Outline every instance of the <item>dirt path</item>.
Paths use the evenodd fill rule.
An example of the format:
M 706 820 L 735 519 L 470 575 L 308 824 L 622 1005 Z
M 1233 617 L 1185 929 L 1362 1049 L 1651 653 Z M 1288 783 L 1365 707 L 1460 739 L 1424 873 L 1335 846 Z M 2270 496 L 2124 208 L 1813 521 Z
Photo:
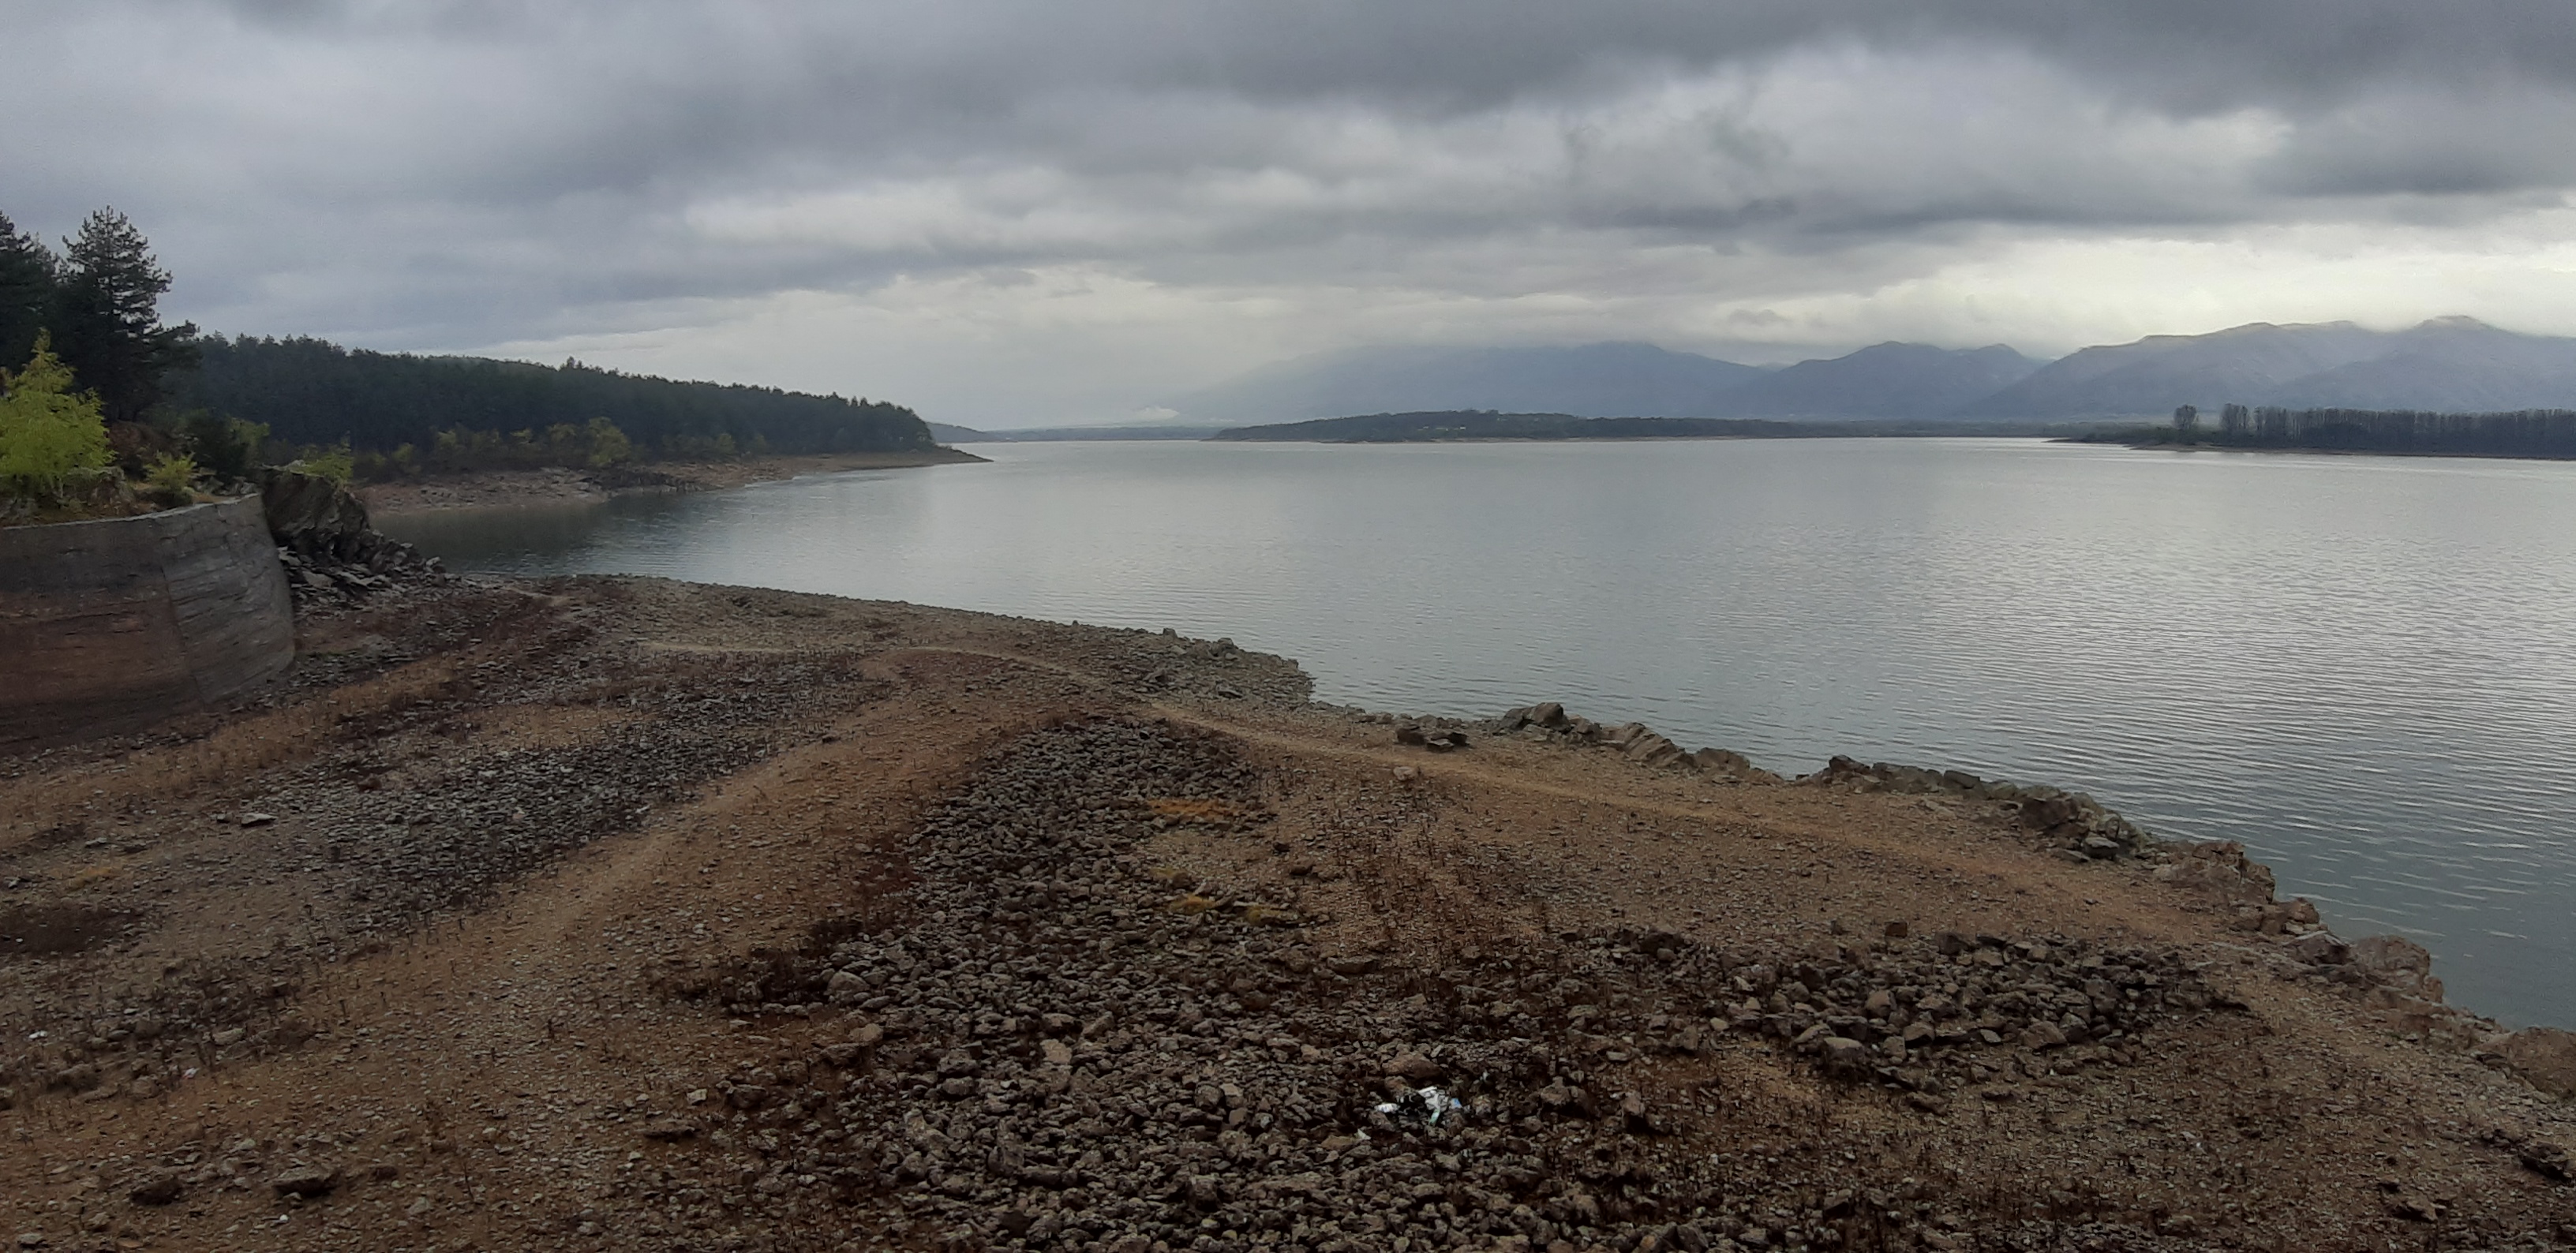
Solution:
M 2557 1247 L 2576 1209 L 2562 1178 L 2568 1111 L 2437 1037 L 2416 983 L 2302 960 L 2281 937 L 2233 929 L 2236 901 L 2161 880 L 2146 861 L 2068 861 L 2010 805 L 1973 794 L 1738 782 L 1537 733 L 1482 730 L 1446 755 L 1397 744 L 1391 726 L 1304 704 L 1305 679 L 1285 663 L 1179 637 L 651 580 L 570 580 L 535 589 L 465 587 L 307 623 L 305 669 L 259 710 L 11 763 L 0 775 L 0 1084 L 0 1207 L 31 1247 L 206 1249 L 1026 1249 L 1845 1248 Z M 1455 1122 L 1408 1122 L 1405 1093 L 1436 1087 L 1467 1102 Z

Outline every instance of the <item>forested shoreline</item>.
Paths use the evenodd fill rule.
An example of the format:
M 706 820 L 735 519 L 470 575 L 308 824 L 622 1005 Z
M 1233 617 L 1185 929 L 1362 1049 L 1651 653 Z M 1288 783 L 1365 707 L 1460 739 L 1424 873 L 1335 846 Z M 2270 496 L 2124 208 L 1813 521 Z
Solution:
M 432 474 L 562 466 L 597 470 L 632 462 L 726 460 L 752 454 L 917 453 L 938 447 L 926 424 L 911 409 L 886 402 L 623 373 L 569 361 L 560 366 L 460 356 L 427 356 L 349 349 L 313 337 L 228 337 L 162 321 L 157 306 L 172 284 L 141 231 L 121 213 L 102 207 L 56 250 L 0 213 L 0 521 L 43 521 L 114 515 L 183 505 L 255 480 L 268 465 L 288 465 L 336 479 L 392 480 Z
M 258 420 L 272 438 L 297 445 L 346 447 L 363 477 L 385 477 L 426 471 L 606 465 L 628 460 L 727 458 L 742 454 L 924 451 L 936 446 L 925 423 L 909 408 L 878 401 L 621 373 L 570 361 L 559 367 L 482 358 L 379 353 L 306 338 L 217 337 L 196 339 L 200 362 L 176 387 L 179 406 Z
M 2083 442 L 2104 442 L 2148 446 L 2242 448 L 2576 460 L 2576 410 L 2542 409 L 2481 413 L 2333 408 L 2250 407 L 2231 403 L 2221 409 L 2216 427 L 2204 426 L 2196 406 L 2178 407 L 2170 425 L 2095 432 L 2078 438 Z

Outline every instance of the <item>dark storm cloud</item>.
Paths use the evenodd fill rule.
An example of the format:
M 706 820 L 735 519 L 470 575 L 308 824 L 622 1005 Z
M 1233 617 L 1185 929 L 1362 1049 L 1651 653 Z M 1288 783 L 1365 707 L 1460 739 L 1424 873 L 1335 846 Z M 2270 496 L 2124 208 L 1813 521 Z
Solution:
M 1497 300 L 1557 290 L 1600 300 L 1741 282 L 1788 295 L 1871 290 L 2019 233 L 2193 235 L 2315 222 L 2370 223 L 2520 212 L 2576 179 L 2564 124 L 2576 118 L 2576 23 L 2561 0 L 2076 3 L 2036 0 L 1489 0 L 1029 3 L 396 3 L 391 0 L 110 0 L 19 11 L 0 55 L 0 203 L 20 219 L 62 230 L 94 203 L 134 212 L 184 279 L 173 301 L 209 324 L 442 348 L 646 323 L 682 303 L 1007 267 L 1106 266 L 1150 282 L 1284 290 L 1304 285 Z

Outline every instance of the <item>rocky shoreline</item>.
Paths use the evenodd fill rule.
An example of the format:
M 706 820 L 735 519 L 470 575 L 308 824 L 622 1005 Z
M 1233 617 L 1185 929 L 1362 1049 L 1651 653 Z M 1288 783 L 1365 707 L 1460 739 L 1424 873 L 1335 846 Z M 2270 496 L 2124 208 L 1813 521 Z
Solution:
M 289 684 L 232 716 L 0 763 L 0 1119 L 0 1214 L 41 1248 L 1023 1249 L 1088 1253 L 1374 1250 L 2556 1248 L 2576 1239 L 2575 1122 L 2546 1045 L 2444 1005 L 2424 951 L 2396 938 L 2338 938 L 2233 845 L 2168 845 L 2076 792 L 1840 758 L 1801 779 L 1540 704 L 1481 721 L 1411 718 L 1315 705 L 1295 666 L 1217 641 L 648 579 L 407 580 L 305 606 L 305 660 Z
M 1635 765 L 1697 773 L 1732 784 L 1820 787 L 1854 792 L 1945 797 L 1993 803 L 2017 819 L 2039 847 L 2070 863 L 2137 859 L 2154 866 L 2154 877 L 2200 898 L 2197 907 L 2222 913 L 2229 928 L 2273 941 L 2294 963 L 2295 977 L 2326 983 L 2400 1017 L 2402 1035 L 2466 1054 L 2557 1098 L 2576 1098 L 2576 1033 L 2546 1025 L 2509 1032 L 2494 1020 L 2446 1003 L 2443 983 L 2431 973 L 2433 954 L 2403 936 L 2375 935 L 2348 940 L 2334 934 L 2307 899 L 2277 900 L 2274 873 L 2234 842 L 2163 841 L 2082 792 L 1982 778 L 1969 773 L 1834 757 L 1812 774 L 1789 779 L 1761 769 L 1739 754 L 1716 748 L 1688 750 L 1640 723 L 1609 726 L 1568 714 L 1560 702 L 1514 708 L 1485 723 L 1359 713 L 1360 720 L 1398 726 L 1396 740 L 1445 752 L 1474 743 L 1464 728 L 1570 746 L 1598 746 Z
M 555 467 L 534 470 L 490 471 L 369 485 L 359 490 L 358 497 L 370 512 L 382 516 L 464 509 L 504 508 L 595 503 L 623 495 L 719 490 L 810 475 L 865 469 L 915 468 L 939 465 L 981 463 L 988 459 L 944 446 L 931 452 L 821 454 L 752 456 L 724 462 L 669 462 L 590 469 Z

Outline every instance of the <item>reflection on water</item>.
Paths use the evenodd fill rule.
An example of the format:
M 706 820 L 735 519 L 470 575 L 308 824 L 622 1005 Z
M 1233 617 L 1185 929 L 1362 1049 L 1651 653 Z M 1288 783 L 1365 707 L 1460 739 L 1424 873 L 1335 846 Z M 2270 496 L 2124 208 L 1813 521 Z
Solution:
M 1302 660 L 1326 699 L 1411 711 L 1477 714 L 1554 698 L 1598 719 L 1646 721 L 1688 744 L 1724 744 L 1782 770 L 1808 770 L 1834 752 L 2081 786 L 2166 835 L 2243 839 L 2347 934 L 2399 929 L 2434 945 L 2456 1001 L 2513 1020 L 2576 1023 L 2576 835 L 2569 832 L 2576 768 L 2564 753 L 2576 721 L 2576 466 L 2552 463 L 2155 453 L 2003 440 L 1363 446 L 1163 444 L 981 445 L 995 464 L 842 474 L 719 493 L 494 514 L 398 519 L 387 528 L 466 569 L 648 573 L 1217 635 Z

